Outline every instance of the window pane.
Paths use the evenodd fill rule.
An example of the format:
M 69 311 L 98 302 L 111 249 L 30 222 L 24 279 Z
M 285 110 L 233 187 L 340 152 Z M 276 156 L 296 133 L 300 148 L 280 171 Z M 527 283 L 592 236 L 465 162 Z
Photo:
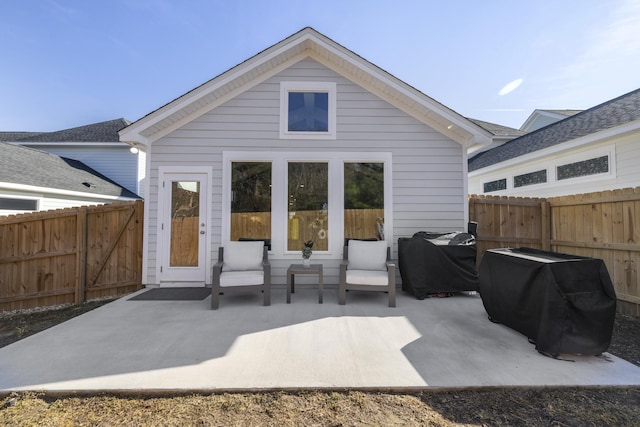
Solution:
M 604 156 L 600 157 L 564 165 L 557 167 L 557 179 L 560 180 L 603 173 L 609 173 L 608 156 Z
M 328 251 L 328 231 L 329 227 L 327 211 L 328 207 L 328 163 L 290 162 L 288 166 L 288 238 L 287 251 L 301 251 L 305 241 L 314 241 L 313 251 Z
M 29 199 L 0 198 L 0 209 L 5 210 L 31 210 L 29 211 L 37 210 L 37 200 Z
M 271 239 L 271 186 L 272 166 L 270 162 L 232 162 L 231 238 L 232 242 L 242 239 Z
M 531 185 L 543 183 L 547 183 L 547 169 L 542 170 L 525 174 L 516 176 L 514 178 L 514 187 L 516 188 Z
M 344 238 L 369 238 L 384 239 L 384 163 L 345 163 L 344 168 Z
M 328 132 L 328 93 L 324 92 L 288 92 L 288 131 L 315 132 Z
M 486 193 L 495 191 L 504 190 L 507 188 L 506 183 L 506 178 L 502 179 L 485 183 L 484 182 L 483 188 Z
M 200 201 L 200 181 L 173 181 L 171 184 L 171 213 L 170 256 L 170 266 L 175 267 L 194 267 L 198 266 L 199 221 Z

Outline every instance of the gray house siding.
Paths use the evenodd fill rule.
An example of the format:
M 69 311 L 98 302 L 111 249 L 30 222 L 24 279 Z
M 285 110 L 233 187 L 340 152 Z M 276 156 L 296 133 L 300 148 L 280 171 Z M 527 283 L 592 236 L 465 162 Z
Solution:
M 465 228 L 464 207 L 466 202 L 465 179 L 463 168 L 464 149 L 461 145 L 437 132 L 356 84 L 314 60 L 306 59 L 290 67 L 154 142 L 150 150 L 149 193 L 157 196 L 159 170 L 160 166 L 202 166 L 213 167 L 213 184 L 210 190 L 210 198 L 212 217 L 209 226 L 213 255 L 222 241 L 223 151 L 344 152 L 392 152 L 393 188 L 393 236 L 388 237 L 393 246 L 393 255 L 397 258 L 397 239 L 421 230 L 446 231 Z M 337 83 L 337 138 L 333 140 L 314 140 L 280 139 L 279 131 L 280 109 L 280 81 L 328 81 Z M 156 270 L 160 257 L 156 252 L 157 245 L 158 197 L 149 197 L 148 201 L 147 284 L 157 284 Z M 272 257 L 273 283 L 279 284 L 285 283 L 286 266 L 293 260 L 287 258 Z M 338 257 L 327 262 L 323 259 L 326 283 L 338 283 Z

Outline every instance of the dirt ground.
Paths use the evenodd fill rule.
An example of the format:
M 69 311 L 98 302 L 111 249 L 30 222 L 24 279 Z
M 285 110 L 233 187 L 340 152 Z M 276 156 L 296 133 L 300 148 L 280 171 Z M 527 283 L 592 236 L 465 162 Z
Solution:
M 446 426 L 637 426 L 640 418 L 640 387 L 477 388 L 473 389 L 439 390 L 411 393 L 380 393 L 356 391 L 325 392 L 321 391 L 208 394 L 204 395 L 139 395 L 105 394 L 93 396 L 34 393 L 0 395 L 0 425 L 12 426 L 33 425 L 65 426 L 72 425 L 113 426 L 123 425 L 202 426 L 216 425 L 269 426 L 304 426 L 419 425 Z M 0 315 L 0 348 L 102 305 L 109 301 L 99 301 L 55 310 L 7 315 Z M 619 315 L 616 319 L 610 352 L 640 367 L 640 319 Z

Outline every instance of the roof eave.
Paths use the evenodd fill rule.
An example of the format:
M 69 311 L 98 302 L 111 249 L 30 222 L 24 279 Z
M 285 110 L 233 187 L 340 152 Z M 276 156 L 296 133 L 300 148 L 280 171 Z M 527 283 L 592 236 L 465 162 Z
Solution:
M 492 136 L 488 131 L 434 100 L 332 40 L 310 28 L 306 28 L 276 44 L 158 109 L 123 129 L 119 133 L 121 141 L 131 144 L 149 145 L 189 121 L 265 80 L 291 65 L 307 57 L 312 57 L 335 71 L 352 79 L 368 90 L 465 147 L 490 143 Z

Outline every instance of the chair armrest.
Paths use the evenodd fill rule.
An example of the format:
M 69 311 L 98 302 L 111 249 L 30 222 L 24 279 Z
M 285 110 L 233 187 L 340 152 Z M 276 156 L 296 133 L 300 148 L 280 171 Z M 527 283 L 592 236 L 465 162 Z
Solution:
M 391 272 L 395 272 L 396 266 L 396 264 L 392 262 L 386 262 L 386 265 L 387 271 Z
M 346 271 L 348 264 L 348 260 L 341 260 L 339 266 L 340 270 L 344 270 Z
M 223 265 L 223 261 L 218 261 L 213 265 L 212 270 L 215 271 L 221 272 L 222 270 Z

